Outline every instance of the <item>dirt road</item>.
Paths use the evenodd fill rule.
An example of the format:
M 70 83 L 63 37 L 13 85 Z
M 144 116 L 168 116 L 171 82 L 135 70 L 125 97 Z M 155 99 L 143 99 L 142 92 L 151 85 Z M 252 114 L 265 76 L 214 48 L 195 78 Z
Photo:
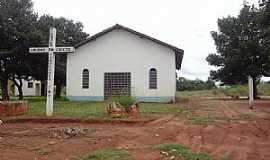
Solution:
M 35 123 L 31 122 L 17 123 L 4 123 L 0 128 L 0 160 L 47 160 L 72 160 L 84 156 L 104 147 L 114 147 L 120 149 L 127 150 L 135 160 L 159 160 L 163 157 L 154 146 L 163 143 L 173 142 L 186 145 L 190 147 L 195 151 L 203 151 L 208 153 L 215 159 L 219 159 L 220 156 L 227 155 L 234 160 L 270 160 L 270 111 L 269 113 L 270 102 L 262 102 L 257 105 L 255 113 L 253 110 L 254 117 L 247 119 L 236 120 L 246 112 L 245 102 L 239 101 L 235 102 L 225 101 L 200 101 L 193 105 L 195 108 L 202 107 L 201 109 L 193 109 L 194 114 L 215 114 L 230 119 L 236 119 L 232 121 L 225 121 L 214 123 L 210 125 L 199 125 L 187 124 L 185 120 L 181 117 L 172 115 L 170 116 L 161 116 L 157 119 L 144 124 L 140 123 L 131 125 L 119 123 L 109 124 L 111 123 L 56 123 Z M 76 132 L 76 134 L 69 133 L 73 128 Z

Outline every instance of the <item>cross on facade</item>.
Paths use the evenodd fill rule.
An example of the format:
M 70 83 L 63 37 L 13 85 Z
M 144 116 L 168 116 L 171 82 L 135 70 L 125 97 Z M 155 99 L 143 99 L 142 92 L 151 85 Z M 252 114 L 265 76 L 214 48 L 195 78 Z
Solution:
M 53 105 L 54 87 L 54 83 L 55 65 L 55 53 L 70 53 L 75 52 L 75 48 L 73 47 L 56 47 L 56 29 L 52 27 L 50 28 L 49 39 L 49 47 L 30 48 L 29 47 L 29 52 L 32 53 L 48 53 L 48 71 L 47 86 L 47 90 L 46 109 L 46 115 L 48 116 L 52 116 L 53 114 Z

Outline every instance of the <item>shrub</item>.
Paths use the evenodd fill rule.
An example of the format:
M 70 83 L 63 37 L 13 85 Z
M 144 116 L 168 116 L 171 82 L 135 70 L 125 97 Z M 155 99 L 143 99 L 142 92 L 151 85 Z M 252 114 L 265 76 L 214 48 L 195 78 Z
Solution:
M 136 99 L 134 97 L 130 96 L 121 96 L 117 97 L 112 97 L 108 100 L 110 101 L 117 102 L 121 105 L 125 107 L 129 107 L 136 102 Z
M 128 107 L 135 103 L 135 101 L 136 101 L 134 97 L 130 96 L 120 96 L 119 101 L 120 104 L 125 107 Z

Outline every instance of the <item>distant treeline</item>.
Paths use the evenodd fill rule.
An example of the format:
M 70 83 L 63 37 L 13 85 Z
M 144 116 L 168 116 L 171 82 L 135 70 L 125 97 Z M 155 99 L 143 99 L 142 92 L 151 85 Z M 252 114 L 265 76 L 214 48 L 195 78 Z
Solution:
M 189 91 L 202 90 L 206 90 L 213 89 L 217 88 L 217 85 L 216 87 L 215 82 L 209 79 L 206 81 L 201 80 L 197 79 L 196 80 L 192 80 L 182 77 L 181 77 L 177 79 L 177 83 L 176 85 L 177 91 Z

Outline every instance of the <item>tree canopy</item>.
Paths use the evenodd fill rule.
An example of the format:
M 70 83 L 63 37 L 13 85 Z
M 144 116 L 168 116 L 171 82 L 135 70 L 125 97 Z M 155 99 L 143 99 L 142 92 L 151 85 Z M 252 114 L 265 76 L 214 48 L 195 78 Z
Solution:
M 33 8 L 33 4 L 31 0 L 0 0 L 0 74 L 0 78 L 2 93 L 2 99 L 7 100 L 9 99 L 7 85 L 8 87 L 8 80 L 12 80 L 19 90 L 22 99 L 22 79 L 28 79 L 29 77 L 33 77 L 39 80 L 46 80 L 47 74 L 47 55 L 37 55 L 29 54 L 28 50 L 30 47 L 41 46 L 48 46 L 49 27 L 57 27 L 57 46 L 69 45 L 73 45 L 85 39 L 88 35 L 83 30 L 83 26 L 81 22 L 77 22 L 63 18 L 57 18 L 47 15 L 39 17 L 37 13 L 34 12 Z M 65 55 L 60 55 L 56 57 L 56 74 L 55 78 L 60 87 L 65 83 Z
M 0 72 L 0 76 L 2 92 L 2 97 L 5 101 L 9 99 L 8 91 L 7 87 L 8 79 L 13 80 L 17 84 L 15 79 L 19 77 L 19 79 L 28 77 L 30 74 L 30 67 L 28 64 L 29 61 L 26 59 L 28 51 L 30 45 L 34 45 L 38 43 L 41 38 L 37 31 L 36 24 L 38 16 L 33 10 L 33 5 L 31 0 L 17 1 L 19 0 L 10 0 L 8 1 L 4 0 L 0 0 L 0 64 L 1 68 Z
M 240 13 L 237 17 L 229 17 L 218 19 L 218 31 L 212 31 L 211 34 L 216 46 L 217 53 L 211 54 L 206 58 L 209 64 L 218 67 L 218 70 L 212 71 L 210 73 L 211 79 L 219 81 L 224 85 L 231 85 L 247 83 L 248 76 L 252 76 L 255 81 L 260 79 L 263 76 L 267 76 L 270 74 L 266 74 L 270 71 L 269 44 L 269 34 L 267 33 L 263 24 L 263 19 L 267 18 L 265 12 L 262 8 L 258 8 L 245 4 L 241 10 Z
M 48 46 L 48 42 L 49 28 L 53 26 L 57 29 L 57 39 L 56 45 L 59 46 L 73 46 L 78 43 L 87 38 L 88 34 L 84 32 L 83 31 L 83 24 L 80 22 L 75 22 L 72 20 L 67 19 L 63 17 L 57 18 L 55 18 L 49 15 L 43 15 L 38 19 L 38 23 L 37 27 L 42 35 L 44 35 L 41 42 L 40 43 L 41 46 Z M 66 54 L 60 54 L 56 55 L 55 78 L 56 92 L 56 96 L 60 96 L 62 86 L 65 85 L 66 79 Z M 35 56 L 39 57 L 43 59 L 39 64 L 40 70 L 33 73 L 34 77 L 39 80 L 46 80 L 47 78 L 47 55 L 43 55 L 43 57 L 42 58 L 40 54 Z

